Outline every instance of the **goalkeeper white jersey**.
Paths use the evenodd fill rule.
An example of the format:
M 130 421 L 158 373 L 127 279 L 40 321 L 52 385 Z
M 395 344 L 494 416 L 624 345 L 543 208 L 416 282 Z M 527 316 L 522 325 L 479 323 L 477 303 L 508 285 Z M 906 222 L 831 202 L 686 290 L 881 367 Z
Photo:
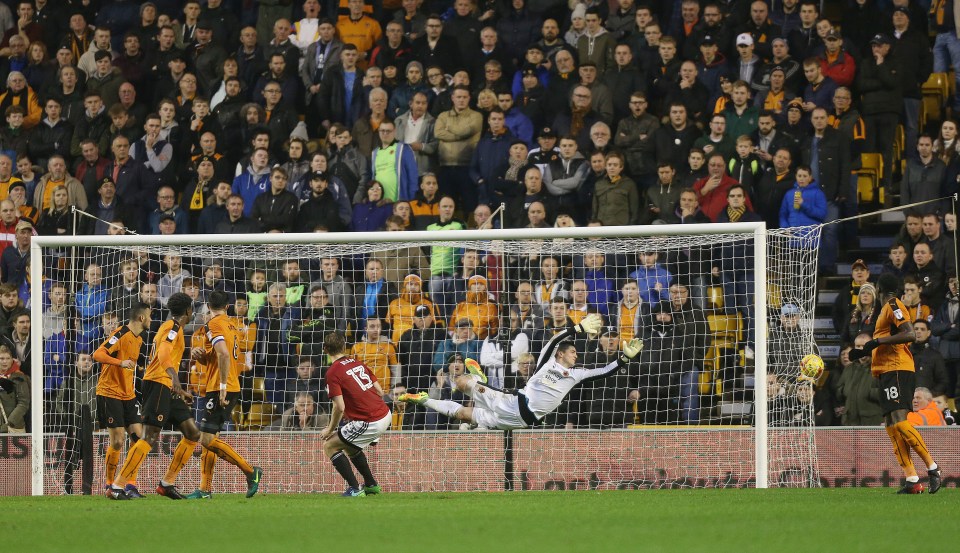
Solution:
M 542 350 L 538 362 L 538 369 L 525 386 L 519 392 L 525 396 L 531 413 L 539 420 L 556 409 L 568 393 L 578 384 L 586 380 L 602 378 L 618 369 L 620 365 L 616 361 L 600 368 L 595 369 L 565 368 L 555 360 L 556 349 L 564 340 L 573 338 L 575 333 L 572 329 L 567 329 L 555 335 Z

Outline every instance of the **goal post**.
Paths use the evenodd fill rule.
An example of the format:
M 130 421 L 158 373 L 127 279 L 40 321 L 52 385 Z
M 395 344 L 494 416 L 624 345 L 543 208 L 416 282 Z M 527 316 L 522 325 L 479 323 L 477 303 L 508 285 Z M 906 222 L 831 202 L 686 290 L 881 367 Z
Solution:
M 483 252 L 486 292 L 496 314 L 490 328 L 509 325 L 517 286 L 526 281 L 539 295 L 543 313 L 550 318 L 550 303 L 561 295 L 568 307 L 557 308 L 573 318 L 570 286 L 579 283 L 600 286 L 585 266 L 587 257 L 599 251 L 601 269 L 609 269 L 612 294 L 600 308 L 613 337 L 633 330 L 641 338 L 649 331 L 671 338 L 670 347 L 662 336 L 650 339 L 663 347 L 642 356 L 623 379 L 615 376 L 576 388 L 563 407 L 562 420 L 547 427 L 514 432 L 519 439 L 485 441 L 476 451 L 489 451 L 499 466 L 506 458 L 488 443 L 510 444 L 509 473 L 527 466 L 537 482 L 549 480 L 548 460 L 579 471 L 585 467 L 559 458 L 558 443 L 602 444 L 616 473 L 628 464 L 634 472 L 654 471 L 643 463 L 646 452 L 670 465 L 668 474 L 686 474 L 697 481 L 718 483 L 733 472 L 740 484 L 759 487 L 817 485 L 811 406 L 776 403 L 767 397 L 767 379 L 773 354 L 766 338 L 782 304 L 793 303 L 801 313 L 802 338 L 792 343 L 788 359 L 775 367 L 779 379 L 790 384 L 790 358 L 813 351 L 812 320 L 815 302 L 816 240 L 799 239 L 791 230 L 767 231 L 762 222 L 652 226 L 293 234 L 134 236 L 34 236 L 30 256 L 32 334 L 31 443 L 32 494 L 56 493 L 60 483 L 52 481 L 47 407 L 53 404 L 44 385 L 51 369 L 44 362 L 46 343 L 42 326 L 47 302 L 45 283 L 62 279 L 70 303 L 83 285 L 83 263 L 62 260 L 53 278 L 54 252 L 74 248 L 101 261 L 114 280 L 120 278 L 121 264 L 135 251 L 154 262 L 166 253 L 198 261 L 190 274 L 202 274 L 208 258 L 216 258 L 235 267 L 235 292 L 240 295 L 252 269 L 262 267 L 275 280 L 280 261 L 299 260 L 319 275 L 321 258 L 336 258 L 355 265 L 345 281 L 359 294 L 366 260 L 374 256 L 421 251 L 428 260 L 433 252 L 453 252 L 459 264 L 464 251 Z M 428 415 L 406 412 L 371 458 L 374 469 L 402 463 L 401 437 L 409 435 L 429 446 L 437 435 L 455 433 L 452 439 L 486 435 L 482 430 L 455 427 Z M 469 344 L 497 341 L 493 329 L 488 340 L 479 340 L 474 306 L 459 310 L 469 283 L 441 272 L 438 280 L 423 279 L 423 296 L 431 298 L 454 346 L 445 353 L 463 351 L 456 337 L 460 313 L 471 320 Z M 683 336 L 670 334 L 680 325 L 664 314 L 671 306 L 667 289 L 679 282 L 690 289 L 690 305 L 706 315 L 694 339 L 707 355 L 688 368 Z M 274 441 L 317 447 L 308 430 L 294 435 L 266 425 L 238 433 L 252 447 L 276 448 Z M 353 305 L 338 312 L 331 324 L 346 326 L 350 343 L 362 343 L 359 314 L 372 306 Z M 296 376 L 281 370 L 253 379 L 268 388 L 263 403 L 270 403 L 271 384 L 280 396 L 294 388 Z M 630 281 L 651 286 L 640 291 L 658 299 L 636 307 L 619 304 Z M 647 253 L 675 271 L 668 282 L 656 281 L 661 274 L 637 261 Z M 501 384 L 524 382 L 508 352 L 500 371 Z M 692 450 L 678 460 L 662 454 L 672 436 Z M 454 368 L 419 368 L 433 377 L 431 386 L 450 396 L 439 378 Z M 549 323 L 531 322 L 529 350 L 549 331 Z M 587 342 L 581 360 L 603 357 L 602 339 Z M 385 374 L 395 383 L 407 383 L 409 367 L 388 367 Z M 276 487 L 284 491 L 330 491 L 325 481 L 312 488 L 305 484 Z M 68 338 L 65 351 L 72 360 L 83 346 L 79 337 Z M 551 282 L 542 261 L 554 258 L 561 274 Z M 783 424 L 784 413 L 768 413 L 770 407 L 789 410 L 792 420 Z M 417 463 L 443 463 L 418 451 Z M 694 277 L 676 268 L 699 266 Z M 671 392 L 657 398 L 657 381 Z M 402 489 L 434 489 L 422 482 Z M 438 489 L 482 489 L 471 484 Z M 637 322 L 622 322 L 630 308 Z M 243 414 L 252 418 L 255 405 L 247 405 Z M 264 331 L 272 346 L 280 346 L 271 333 Z M 617 406 L 611 425 L 608 406 Z M 390 328 L 381 342 L 393 342 Z M 402 277 L 390 285 L 404 286 Z M 790 471 L 802 473 L 783 480 Z M 433 454 L 441 456 L 445 442 Z

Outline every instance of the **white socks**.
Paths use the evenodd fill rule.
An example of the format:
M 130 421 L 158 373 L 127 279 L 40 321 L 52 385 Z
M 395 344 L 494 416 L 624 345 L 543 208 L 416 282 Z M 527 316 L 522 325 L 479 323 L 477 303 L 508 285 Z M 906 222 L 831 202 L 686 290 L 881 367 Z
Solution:
M 456 414 L 463 406 L 451 400 L 444 400 L 428 399 L 424 404 L 425 406 L 449 417 L 454 418 Z

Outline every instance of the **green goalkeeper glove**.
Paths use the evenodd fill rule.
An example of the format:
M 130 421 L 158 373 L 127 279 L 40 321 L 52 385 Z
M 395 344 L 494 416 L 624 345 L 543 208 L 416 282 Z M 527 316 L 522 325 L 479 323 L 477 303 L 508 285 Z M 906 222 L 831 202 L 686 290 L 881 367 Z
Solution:
M 582 334 L 584 333 L 591 337 L 596 336 L 602 327 L 603 321 L 600 315 L 596 314 L 589 314 L 578 324 L 574 328 L 576 332 Z
M 621 348 L 623 353 L 620 357 L 620 361 L 625 364 L 629 362 L 639 355 L 643 348 L 643 344 L 642 340 L 638 338 L 635 338 L 629 341 L 622 341 Z

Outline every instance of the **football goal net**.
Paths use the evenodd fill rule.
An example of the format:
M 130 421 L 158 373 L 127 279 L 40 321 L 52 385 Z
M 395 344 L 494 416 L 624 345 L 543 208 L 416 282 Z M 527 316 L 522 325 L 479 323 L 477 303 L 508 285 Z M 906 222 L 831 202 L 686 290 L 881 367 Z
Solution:
M 814 351 L 813 326 L 818 228 L 766 231 L 760 223 L 723 224 L 465 231 L 232 235 L 34 237 L 31 248 L 28 310 L 34 323 L 32 341 L 30 435 L 23 464 L 26 493 L 57 494 L 103 489 L 103 454 L 108 440 L 104 413 L 97 413 L 98 365 L 91 355 L 141 301 L 154 308 L 137 367 L 131 374 L 137 393 L 170 295 L 182 291 L 194 299 L 192 320 L 184 327 L 188 345 L 202 336 L 209 311 L 204 298 L 217 289 L 231 296 L 229 313 L 245 332 L 241 399 L 223 435 L 245 458 L 264 468 L 267 493 L 340 492 L 341 482 L 323 454 L 319 436 L 332 409 L 323 380 L 328 362 L 321 348 L 326 333 L 344 333 L 351 354 L 368 365 L 382 385 L 394 414 L 393 427 L 367 455 L 387 491 L 817 486 L 816 455 L 812 429 L 812 388 L 797 378 L 799 359 Z M 492 387 L 516 392 L 535 376 L 537 356 L 552 335 L 593 312 L 605 321 L 599 336 L 577 337 L 578 366 L 599 368 L 618 358 L 621 341 L 640 337 L 645 349 L 630 365 L 602 379 L 581 383 L 537 427 L 505 432 L 472 427 L 416 405 L 393 402 L 403 391 L 426 391 L 433 397 L 469 403 L 450 383 L 469 357 L 480 361 Z M 169 428 L 140 470 L 141 489 L 151 489 L 165 471 L 178 437 Z M 185 354 L 179 375 L 198 399 L 205 393 L 204 367 Z M 213 491 L 241 491 L 245 486 L 237 471 L 217 470 Z M 199 449 L 179 479 L 188 490 L 199 475 Z

